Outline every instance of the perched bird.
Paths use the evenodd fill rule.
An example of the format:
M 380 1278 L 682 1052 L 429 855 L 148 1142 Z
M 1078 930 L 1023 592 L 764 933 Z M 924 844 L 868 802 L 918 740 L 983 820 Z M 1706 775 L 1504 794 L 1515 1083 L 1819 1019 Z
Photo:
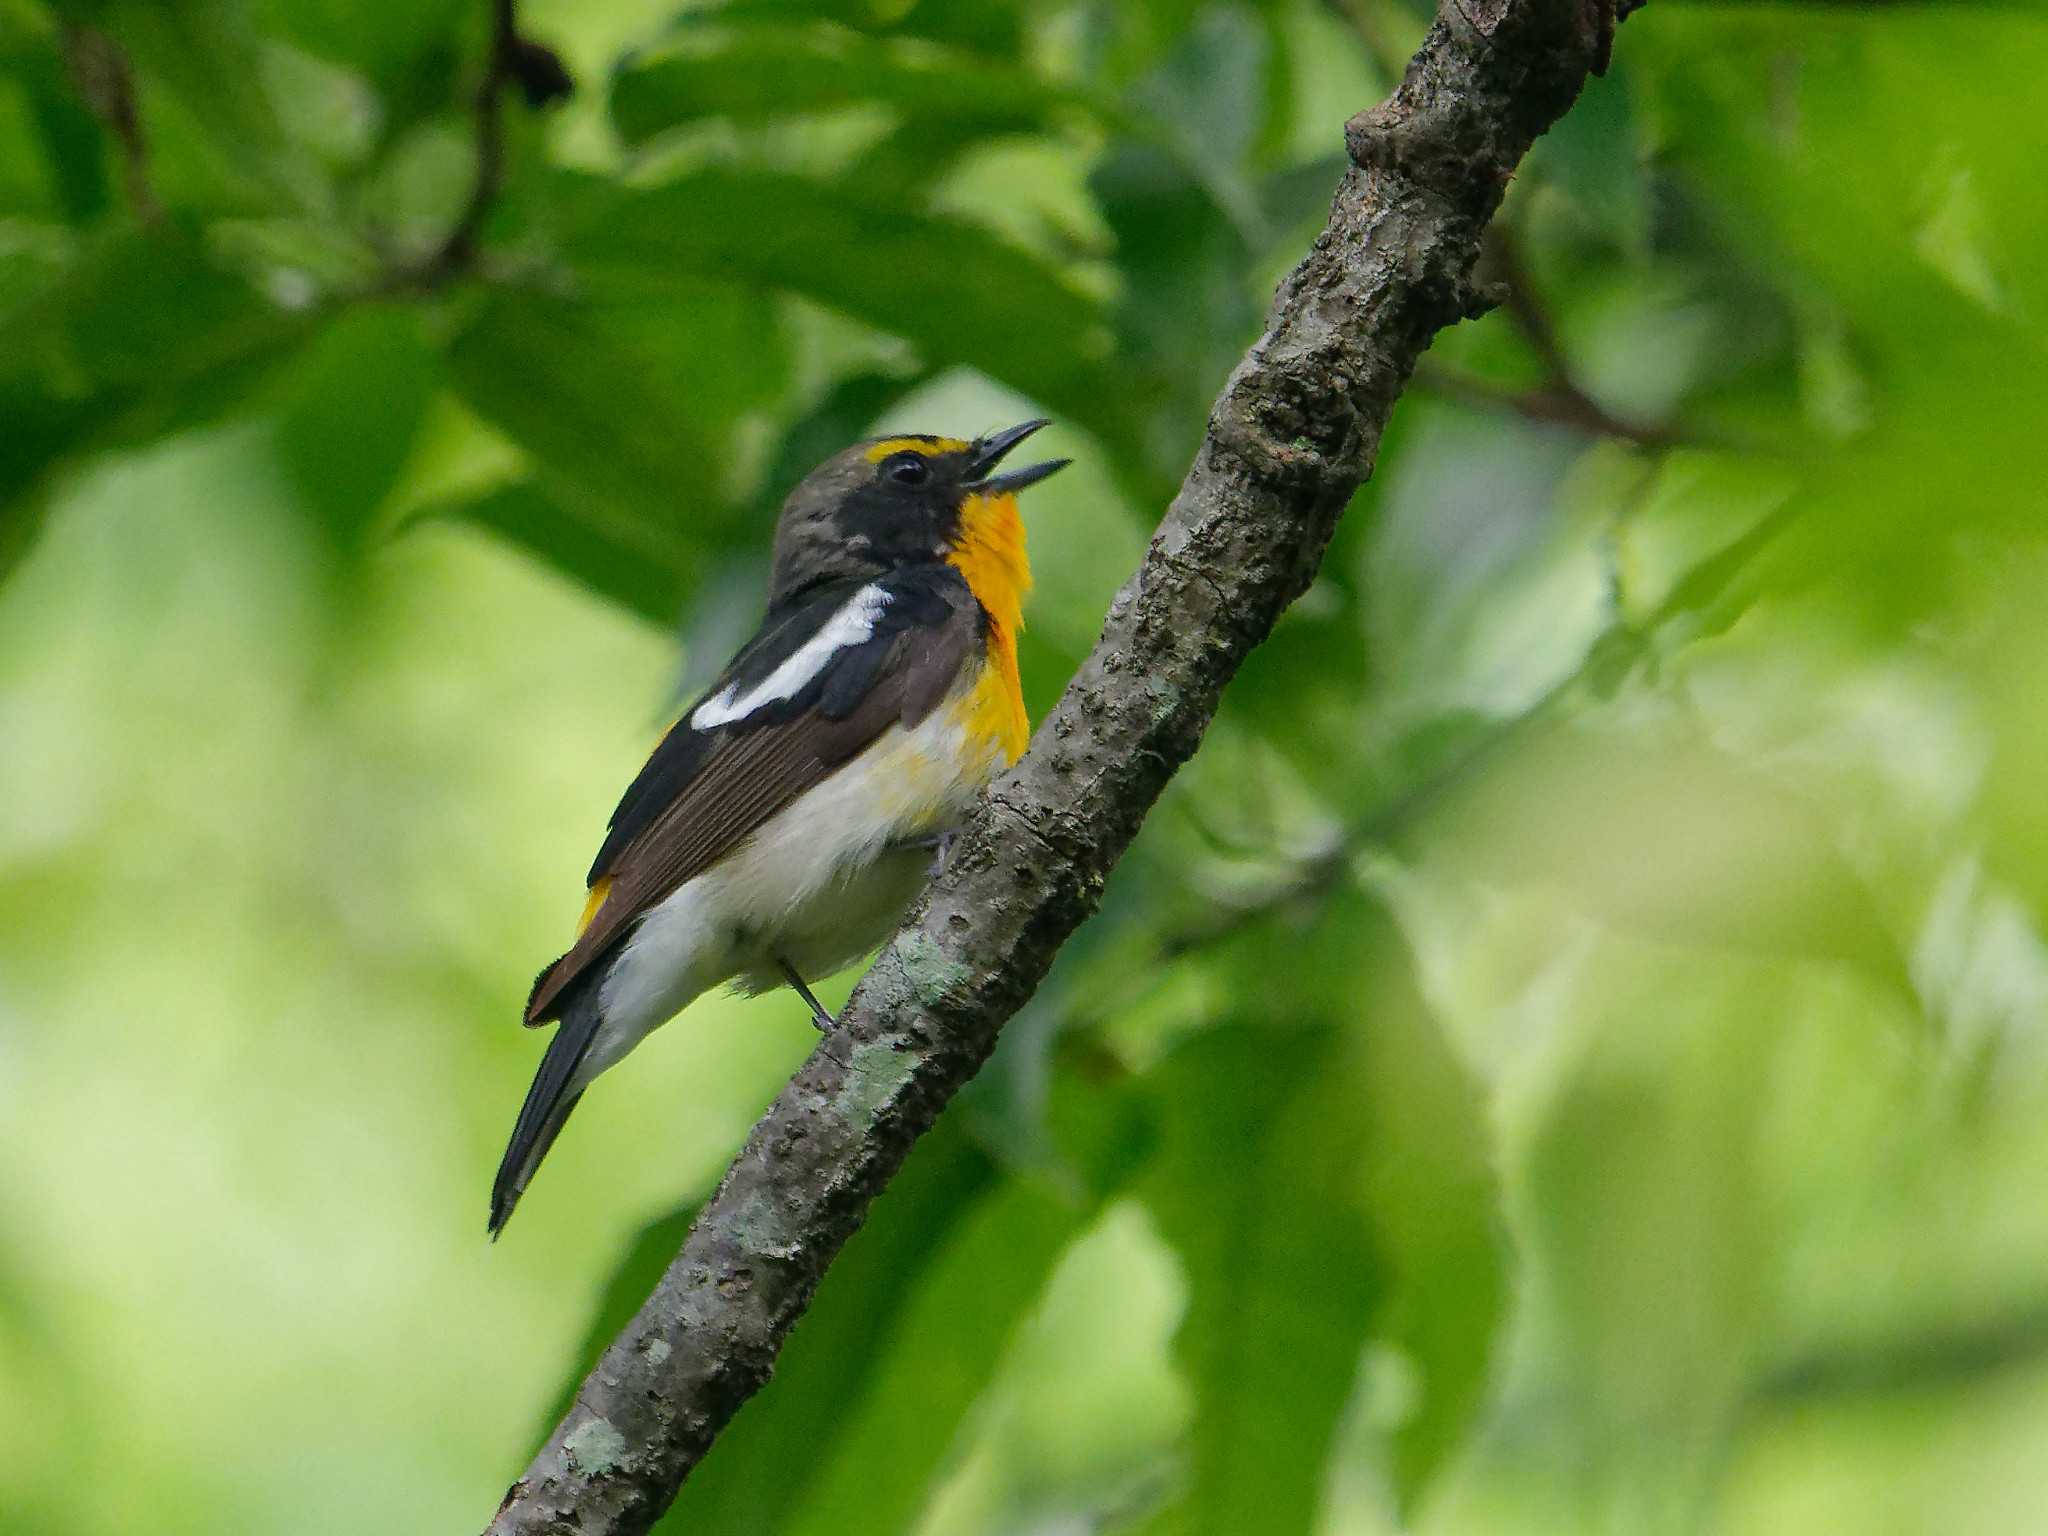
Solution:
M 1065 466 L 1065 459 L 1000 472 L 1003 457 L 1047 422 L 1039 419 L 971 441 L 911 434 L 862 442 L 822 464 L 789 495 L 778 520 L 767 610 L 758 631 L 666 735 L 621 799 L 588 877 L 588 900 L 574 945 L 537 978 L 525 1014 L 529 1026 L 560 1020 L 523 1104 L 493 1185 L 489 1229 L 496 1236 L 587 1085 L 695 998 L 725 981 L 751 996 L 787 982 L 805 1000 L 821 1030 L 834 1023 L 806 984 L 848 966 L 888 937 L 921 887 L 940 839 L 957 826 L 982 787 L 1022 752 L 1029 731 L 1015 653 L 1029 571 L 1015 494 Z

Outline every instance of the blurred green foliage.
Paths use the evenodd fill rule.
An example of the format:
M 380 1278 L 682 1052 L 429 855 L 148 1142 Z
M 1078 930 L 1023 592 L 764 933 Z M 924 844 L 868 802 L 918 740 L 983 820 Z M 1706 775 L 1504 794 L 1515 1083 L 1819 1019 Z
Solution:
M 1663 2 L 1624 27 L 1615 59 L 1512 186 L 1489 263 L 1510 302 L 1433 349 L 1315 586 L 1275 634 L 995 1061 L 907 1166 L 665 1528 L 724 1536 L 1040 1533 L 1994 1533 L 2039 1528 L 2048 1505 L 2048 728 L 2038 427 L 2048 392 L 2048 219 L 2035 122 L 2048 23 L 2028 6 Z M 812 1036 L 798 1004 L 709 1000 L 646 1047 L 574 1124 L 503 1244 L 482 1242 L 485 1183 L 538 1046 L 513 1024 L 531 970 L 556 950 L 601 821 L 675 694 L 752 624 L 774 506 L 811 462 L 877 427 L 974 432 L 1044 409 L 1077 468 L 1033 494 L 1027 689 L 1041 711 L 1094 639 L 1272 286 L 1320 224 L 1349 114 L 1377 98 L 1425 19 L 1398 0 L 730 0 L 530 0 L 521 25 L 567 61 L 579 90 L 544 115 L 506 95 L 507 171 L 471 261 L 433 265 L 472 189 L 487 7 L 464 0 L 0 0 L 0 1400 L 0 1529 L 27 1534 L 475 1529 Z

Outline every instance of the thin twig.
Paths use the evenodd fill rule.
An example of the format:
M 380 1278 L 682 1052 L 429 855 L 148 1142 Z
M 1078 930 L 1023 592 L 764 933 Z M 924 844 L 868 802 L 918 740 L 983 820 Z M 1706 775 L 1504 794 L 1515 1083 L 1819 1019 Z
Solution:
M 1770 1369 L 1749 1393 L 1750 1402 L 1762 1408 L 1801 1408 L 1830 1398 L 1867 1400 L 1877 1395 L 1952 1392 L 2006 1371 L 2037 1368 L 2048 1353 L 2048 1304 L 2037 1302 L 1997 1315 L 1937 1327 L 1924 1333 L 1809 1350 L 1789 1357 Z
M 1652 451 L 1688 444 L 1701 444 L 1702 440 L 1673 427 L 1625 420 L 1610 413 L 1589 395 L 1572 385 L 1553 382 L 1524 390 L 1500 385 L 1426 358 L 1418 368 L 1415 384 L 1433 394 L 1479 408 L 1509 412 L 1537 424 L 1563 427 L 1588 437 L 1616 439 Z
M 146 227 L 160 225 L 165 214 L 150 182 L 148 145 L 140 117 L 132 66 L 124 50 L 112 36 L 96 27 L 67 19 L 61 24 L 60 45 L 66 71 L 89 109 L 111 136 L 119 150 L 125 199 L 138 222 Z
M 470 267 L 475 261 L 482 229 L 497 201 L 503 182 L 505 156 L 502 93 L 511 76 L 516 34 L 515 0 L 491 0 L 492 25 L 486 65 L 474 97 L 475 136 L 474 169 L 466 204 L 440 245 L 421 263 L 415 275 L 421 286 L 437 287 Z
M 1637 623 L 1617 623 L 1598 634 L 1578 666 L 1517 713 L 1496 720 L 1465 748 L 1420 781 L 1405 788 L 1295 867 L 1289 876 L 1253 900 L 1235 904 L 1161 937 L 1156 954 L 1161 963 L 1221 942 L 1285 910 L 1322 898 L 1334 890 L 1360 851 L 1394 846 L 1426 813 L 1529 731 L 1552 719 L 1585 690 L 1612 690 L 1650 654 L 1656 635 L 1683 614 L 1700 612 L 1714 603 L 1798 515 L 1799 505 L 1787 502 L 1679 580 L 1653 613 Z M 1133 974 L 1150 975 L 1159 967 L 1131 967 Z
M 1392 845 L 1444 797 L 1463 784 L 1528 729 L 1553 713 L 1587 678 L 1590 660 L 1521 711 L 1497 721 L 1463 750 L 1426 777 L 1399 792 L 1295 866 L 1286 877 L 1253 899 L 1221 907 L 1207 917 L 1165 933 L 1158 942 L 1153 963 L 1129 968 L 1134 977 L 1162 976 L 1171 962 L 1226 941 L 1283 912 L 1322 901 L 1343 883 L 1356 857 L 1364 850 Z M 1103 1011 L 1106 1016 L 1130 999 L 1113 999 Z
M 1592 436 L 1610 437 L 1655 450 L 1680 445 L 1712 446 L 1708 436 L 1665 424 L 1629 420 L 1616 415 L 1585 389 L 1523 255 L 1519 238 L 1507 222 L 1499 219 L 1488 230 L 1482 273 L 1497 285 L 1504 312 L 1535 353 L 1545 375 L 1545 383 L 1531 391 L 1502 390 L 1482 381 L 1440 370 L 1434 376 L 1436 388 L 1472 403 L 1505 407 L 1534 420 L 1565 426 Z
M 568 95 L 574 86 L 558 57 L 548 49 L 520 37 L 514 0 L 491 0 L 491 35 L 485 68 L 474 98 L 475 138 L 474 171 L 465 205 L 439 246 L 416 266 L 394 275 L 388 287 L 437 288 L 472 269 L 480 252 L 481 234 L 502 192 L 506 167 L 503 95 L 506 86 L 518 83 L 529 106 L 539 108 Z
M 1503 220 L 1489 227 L 1485 245 L 1484 268 L 1501 286 L 1504 310 L 1536 354 L 1550 380 L 1565 388 L 1576 389 L 1574 367 L 1563 347 L 1555 325 L 1536 288 L 1524 258 L 1519 239 Z

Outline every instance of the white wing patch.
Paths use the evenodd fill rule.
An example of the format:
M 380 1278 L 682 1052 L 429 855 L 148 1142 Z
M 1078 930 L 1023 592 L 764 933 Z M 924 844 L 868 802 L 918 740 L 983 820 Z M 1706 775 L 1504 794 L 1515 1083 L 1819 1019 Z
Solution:
M 877 620 L 892 598 L 883 587 L 871 583 L 861 588 L 838 609 L 812 638 L 775 668 L 770 675 L 741 694 L 737 682 L 700 704 L 689 719 L 694 730 L 705 731 L 743 719 L 764 706 L 794 697 L 829 665 L 836 654 L 872 638 Z

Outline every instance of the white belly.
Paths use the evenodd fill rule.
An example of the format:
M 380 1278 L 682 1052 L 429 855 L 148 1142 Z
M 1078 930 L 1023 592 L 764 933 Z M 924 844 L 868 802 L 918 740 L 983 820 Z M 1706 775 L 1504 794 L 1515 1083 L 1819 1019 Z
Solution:
M 685 883 L 640 920 L 602 982 L 603 1025 L 576 1078 L 586 1084 L 700 994 L 728 980 L 751 994 L 783 983 L 776 960 L 785 958 L 809 982 L 833 974 L 872 950 L 891 933 L 922 886 L 934 856 L 931 847 L 912 846 L 955 828 L 1000 761 L 994 745 L 971 739 L 961 710 L 943 705 L 912 730 L 892 726 L 873 745 L 775 815 L 715 867 Z

